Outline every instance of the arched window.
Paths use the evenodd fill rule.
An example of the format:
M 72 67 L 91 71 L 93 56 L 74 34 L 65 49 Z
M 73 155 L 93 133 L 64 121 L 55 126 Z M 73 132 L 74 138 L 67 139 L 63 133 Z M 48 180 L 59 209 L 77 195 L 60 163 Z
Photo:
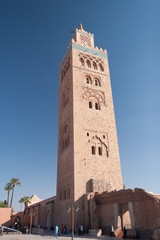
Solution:
M 95 79 L 95 86 L 101 86 L 100 80 L 99 79 Z
M 91 149 L 93 155 L 95 155 L 95 146 L 92 146 Z
M 63 133 L 66 133 L 68 129 L 67 125 L 65 125 L 64 128 Z
M 62 129 L 61 143 L 61 147 L 60 148 L 62 153 L 67 147 L 68 149 L 69 143 L 69 129 L 67 124 L 65 124 L 63 130 Z
M 69 90 L 68 89 L 64 91 L 63 96 L 63 107 L 64 107 L 68 104 L 69 98 Z
M 65 201 L 66 197 L 66 190 L 64 186 L 63 191 L 63 198 Z
M 92 108 L 92 102 L 89 102 L 89 108 Z
M 100 106 L 99 103 L 95 103 L 95 108 L 96 110 L 100 110 Z
M 88 84 L 92 84 L 92 81 L 90 76 L 86 76 L 86 83 Z
M 81 66 L 85 66 L 85 63 L 83 58 L 80 58 L 80 60 Z
M 96 71 L 97 69 L 97 65 L 94 61 L 93 63 L 93 67 Z
M 86 63 L 88 68 L 91 68 L 91 64 L 89 60 L 87 60 Z
M 100 71 L 104 71 L 104 69 L 101 63 L 99 63 L 99 69 Z
M 98 154 L 101 155 L 102 155 L 102 148 L 100 147 L 98 147 Z

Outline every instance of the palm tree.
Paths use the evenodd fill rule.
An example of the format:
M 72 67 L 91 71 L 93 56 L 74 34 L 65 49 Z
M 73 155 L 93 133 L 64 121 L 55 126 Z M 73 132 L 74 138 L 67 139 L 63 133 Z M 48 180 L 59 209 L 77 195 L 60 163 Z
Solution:
M 12 190 L 12 186 L 11 183 L 7 183 L 5 187 L 4 188 L 7 192 L 8 193 L 7 200 L 8 208 L 9 206 L 9 199 L 10 191 Z
M 30 199 L 32 199 L 28 196 L 25 196 L 19 200 L 19 203 L 24 203 L 24 210 L 28 204 L 32 202 L 31 201 Z
M 13 197 L 14 194 L 14 190 L 15 186 L 21 186 L 21 181 L 20 183 L 19 178 L 10 178 L 12 179 L 8 182 L 10 182 L 12 186 L 12 194 L 10 203 L 10 207 L 12 207 Z

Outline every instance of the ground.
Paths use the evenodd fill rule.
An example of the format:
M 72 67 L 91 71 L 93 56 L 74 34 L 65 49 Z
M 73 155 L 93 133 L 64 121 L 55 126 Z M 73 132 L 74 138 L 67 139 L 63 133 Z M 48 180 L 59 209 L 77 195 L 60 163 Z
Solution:
M 0 236 L 0 240 L 13 240 L 11 239 L 16 240 L 38 240 L 40 239 L 44 240 L 57 239 L 52 235 L 54 234 L 46 236 L 36 235 L 31 234 L 33 235 L 29 235 L 23 234 L 21 235 L 6 235 Z M 94 239 L 101 240 L 114 240 L 117 238 L 106 237 L 108 236 L 97 237 L 93 237 L 85 236 L 81 237 L 75 236 L 74 239 L 77 240 L 77 239 L 80 240 L 96 240 Z M 57 240 L 71 240 L 71 236 L 59 236 Z

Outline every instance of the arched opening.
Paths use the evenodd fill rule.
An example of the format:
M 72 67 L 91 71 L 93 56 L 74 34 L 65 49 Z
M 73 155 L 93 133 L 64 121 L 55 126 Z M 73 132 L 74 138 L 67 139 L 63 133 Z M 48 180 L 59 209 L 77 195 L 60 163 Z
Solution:
M 99 63 L 99 69 L 100 71 L 104 71 L 104 69 L 101 63 Z
M 68 88 L 63 94 L 63 107 L 64 107 L 68 104 L 69 98 L 69 93 Z
M 101 83 L 99 79 L 95 79 L 95 86 L 101 86 Z
M 19 216 L 17 216 L 15 220 L 15 224 L 13 225 L 15 225 L 15 229 L 19 229 L 20 227 L 21 220 Z
M 92 108 L 92 102 L 89 102 L 89 108 Z
M 86 83 L 88 84 L 92 84 L 92 81 L 90 76 L 86 76 Z
M 89 60 L 87 60 L 86 63 L 88 68 L 91 68 L 91 64 Z
M 64 186 L 63 193 L 63 199 L 66 200 L 66 190 Z
M 80 58 L 80 60 L 81 66 L 85 66 L 85 63 L 83 58 Z
M 91 149 L 92 154 L 95 155 L 95 146 L 92 146 Z
M 50 229 L 50 217 L 49 212 L 48 210 L 47 223 L 47 229 Z
M 97 65 L 94 61 L 93 63 L 93 67 L 96 71 L 97 69 Z
M 68 129 L 68 126 L 66 124 L 64 127 L 63 133 L 66 133 Z
M 62 132 L 61 141 L 61 149 L 60 147 L 61 151 L 62 153 L 67 147 L 68 149 L 69 143 L 69 129 L 67 124 L 65 124 L 65 125 Z
M 98 147 L 98 154 L 101 155 L 102 155 L 102 148 L 100 147 Z
M 99 103 L 95 103 L 95 108 L 96 110 L 100 110 L 100 106 Z

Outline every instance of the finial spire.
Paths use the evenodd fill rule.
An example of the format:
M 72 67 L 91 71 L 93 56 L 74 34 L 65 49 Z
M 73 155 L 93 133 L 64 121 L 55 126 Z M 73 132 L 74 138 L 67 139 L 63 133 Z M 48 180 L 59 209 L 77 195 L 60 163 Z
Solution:
M 79 29 L 82 30 L 83 30 L 82 24 L 80 22 L 80 26 Z

